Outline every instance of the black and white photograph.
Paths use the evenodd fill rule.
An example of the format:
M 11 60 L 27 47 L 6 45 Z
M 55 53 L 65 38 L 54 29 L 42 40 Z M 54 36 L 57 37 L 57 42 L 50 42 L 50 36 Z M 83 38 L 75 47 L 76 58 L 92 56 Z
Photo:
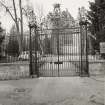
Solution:
M 0 105 L 105 105 L 105 0 L 0 0 Z

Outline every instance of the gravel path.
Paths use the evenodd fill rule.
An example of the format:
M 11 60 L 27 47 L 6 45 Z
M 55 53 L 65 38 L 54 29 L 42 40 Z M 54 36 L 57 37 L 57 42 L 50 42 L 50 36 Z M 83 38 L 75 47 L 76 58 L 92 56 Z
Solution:
M 104 89 L 104 85 L 105 85 L 103 80 L 105 80 L 104 77 L 93 77 L 89 78 L 85 77 L 86 78 L 74 77 L 68 77 L 70 78 L 62 77 L 47 78 L 49 77 L 45 78 L 34 79 L 20 80 L 14 80 L 10 81 L 0 82 L 0 105 L 104 105 L 104 93 L 105 93 Z M 5 88 L 8 91 L 4 91 Z M 8 87 L 9 89 L 6 88 Z

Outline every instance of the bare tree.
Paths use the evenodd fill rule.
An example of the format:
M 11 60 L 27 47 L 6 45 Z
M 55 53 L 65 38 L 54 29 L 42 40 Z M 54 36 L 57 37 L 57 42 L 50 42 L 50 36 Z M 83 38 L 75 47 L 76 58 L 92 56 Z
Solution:
M 37 21 L 39 26 L 41 27 L 42 23 L 43 25 L 44 12 L 43 13 L 44 9 L 42 4 L 40 4 L 36 3 L 35 8 L 35 12 Z
M 16 1 L 15 0 L 11 0 L 12 1 L 12 12 L 11 9 L 9 8 L 9 5 L 6 5 L 6 3 L 5 2 L 3 2 L 3 0 L 0 0 L 0 4 L 4 8 L 6 9 L 6 12 L 10 15 L 13 21 L 15 22 L 16 28 L 17 29 L 17 38 L 18 38 L 18 44 L 19 44 L 19 51 L 21 53 L 22 50 L 22 37 L 21 37 L 23 35 L 23 17 L 22 17 L 22 5 L 21 5 L 21 0 L 19 0 L 20 14 L 21 17 L 20 17 L 20 22 L 21 22 L 21 34 L 20 34 L 20 30 L 19 30 L 19 20 L 18 19 L 19 19 L 19 17 L 18 17 L 17 8 L 16 8 Z M 13 13 L 12 13 L 13 10 Z M 5 1 L 5 0 L 4 1 Z

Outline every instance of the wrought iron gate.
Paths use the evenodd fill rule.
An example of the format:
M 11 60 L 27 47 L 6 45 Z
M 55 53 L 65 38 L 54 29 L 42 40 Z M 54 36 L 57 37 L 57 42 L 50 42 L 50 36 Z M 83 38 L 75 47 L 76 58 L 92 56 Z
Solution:
M 47 29 L 39 30 L 36 28 L 34 28 L 34 32 L 33 36 L 30 32 L 30 68 L 31 74 L 35 74 L 39 77 L 40 76 L 54 77 L 63 76 L 82 76 L 87 75 L 89 74 L 88 69 L 88 61 L 87 52 L 88 48 L 87 31 L 87 26 L 85 25 L 80 25 L 80 27 L 67 28 L 63 28 Z M 32 30 L 29 31 L 32 32 Z

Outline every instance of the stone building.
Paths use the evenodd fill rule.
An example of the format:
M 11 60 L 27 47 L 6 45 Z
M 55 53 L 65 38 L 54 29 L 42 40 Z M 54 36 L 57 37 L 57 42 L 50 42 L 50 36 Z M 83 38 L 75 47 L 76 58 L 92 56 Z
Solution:
M 59 4 L 55 4 L 54 7 L 54 8 L 53 12 L 49 13 L 48 16 L 48 26 L 50 29 L 55 29 L 53 30 L 52 30 L 51 35 L 51 43 L 52 53 L 55 54 L 59 54 L 57 53 L 62 54 L 66 54 L 64 53 L 69 54 L 72 52 L 72 53 L 74 52 L 69 50 L 73 44 L 74 37 L 72 33 L 73 33 L 73 30 L 71 28 L 75 27 L 75 21 L 74 19 L 69 12 L 68 9 L 67 9 L 63 11 L 61 11 L 60 6 Z M 58 51 L 59 49 L 59 53 Z

